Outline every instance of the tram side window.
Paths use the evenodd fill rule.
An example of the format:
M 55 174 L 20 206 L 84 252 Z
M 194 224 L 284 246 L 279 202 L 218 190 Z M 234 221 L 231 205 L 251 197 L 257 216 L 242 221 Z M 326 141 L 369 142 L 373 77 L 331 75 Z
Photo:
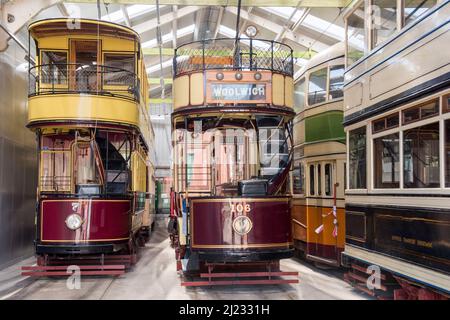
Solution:
M 333 182 L 332 171 L 332 165 L 328 163 L 329 164 L 325 164 L 324 168 L 325 182 L 325 195 L 328 196 L 332 196 L 332 186 Z
M 296 194 L 304 194 L 304 168 L 303 164 L 300 163 L 298 166 L 294 167 L 293 174 L 293 193 Z
M 41 157 L 40 180 L 39 182 L 41 191 L 54 192 L 69 192 L 71 189 L 71 152 L 70 148 L 71 138 L 66 136 L 43 136 L 41 144 Z
M 399 155 L 399 133 L 393 134 L 374 139 L 374 159 L 373 163 L 374 169 L 374 188 L 399 188 L 400 164 Z
M 342 65 L 337 65 L 339 66 L 334 66 L 330 67 L 329 92 L 329 99 L 335 99 L 343 97 L 344 72 L 344 66 Z
M 106 67 L 103 76 L 103 80 L 105 85 L 133 85 L 134 79 L 134 70 L 135 68 L 134 55 L 130 54 L 118 54 L 104 53 L 104 64 Z
M 305 78 L 301 78 L 295 85 L 294 96 L 294 109 L 296 113 L 300 112 L 304 109 L 305 105 Z
M 349 154 L 349 189 L 366 189 L 366 126 L 353 130 L 349 132 L 349 146 L 348 150 Z
M 319 196 L 322 194 L 322 177 L 321 166 L 319 163 L 317 166 L 317 177 L 318 175 L 317 180 L 318 184 L 317 193 Z
M 326 101 L 327 87 L 327 68 L 322 68 L 322 69 L 312 72 L 309 77 L 308 94 L 308 105 L 312 105 Z
M 372 11 L 371 13 L 372 17 L 373 26 L 372 27 L 372 47 L 375 47 L 384 41 L 394 33 L 397 29 L 397 0 L 373 0 Z
M 404 3 L 404 25 L 406 25 L 414 21 L 419 17 L 422 15 L 437 3 L 437 0 L 425 0 L 421 1 L 413 0 L 405 0 Z
M 445 147 L 444 152 L 446 161 L 445 164 L 445 187 L 450 187 L 450 120 L 446 120 L 445 123 Z
M 348 16 L 346 23 L 346 32 L 347 46 L 346 51 L 347 67 L 351 66 L 351 65 L 357 61 L 364 55 L 365 41 L 365 24 L 364 1 Z
M 41 51 L 41 82 L 47 84 L 67 84 L 67 52 L 61 51 Z
M 310 195 L 315 195 L 315 170 L 314 165 L 310 165 L 309 168 L 309 183 Z
M 404 170 L 404 188 L 435 188 L 440 186 L 439 161 L 439 123 L 438 122 L 430 124 L 404 131 L 403 146 Z

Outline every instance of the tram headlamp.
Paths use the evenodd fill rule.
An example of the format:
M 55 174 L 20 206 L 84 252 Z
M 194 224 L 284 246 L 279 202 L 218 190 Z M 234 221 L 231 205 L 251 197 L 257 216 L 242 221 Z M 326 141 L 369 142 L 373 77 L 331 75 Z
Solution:
M 235 79 L 238 80 L 242 80 L 243 76 L 242 73 L 239 72 L 235 74 Z
M 253 38 L 257 35 L 258 31 L 258 30 L 254 25 L 250 25 L 246 28 L 245 33 L 249 38 Z
M 66 218 L 65 223 L 68 228 L 72 230 L 76 230 L 76 229 L 80 228 L 83 223 L 83 220 L 81 216 L 77 214 L 71 214 Z
M 254 79 L 258 81 L 261 80 L 262 76 L 260 72 L 258 72 L 254 74 Z

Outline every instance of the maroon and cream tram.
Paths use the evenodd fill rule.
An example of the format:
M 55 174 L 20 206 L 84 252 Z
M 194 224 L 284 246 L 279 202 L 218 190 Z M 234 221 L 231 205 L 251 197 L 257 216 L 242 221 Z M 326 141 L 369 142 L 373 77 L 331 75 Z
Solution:
M 249 39 L 214 39 L 186 44 L 176 49 L 174 60 L 173 105 L 172 121 L 174 165 L 174 180 L 169 231 L 177 254 L 178 268 L 184 275 L 198 273 L 208 281 L 185 281 L 183 285 L 197 285 L 251 283 L 296 283 L 297 279 L 275 279 L 270 276 L 285 275 L 296 275 L 296 273 L 284 273 L 279 270 L 279 260 L 293 256 L 293 245 L 291 225 L 291 200 L 288 182 L 291 159 L 292 120 L 295 114 L 293 110 L 293 57 L 291 48 L 286 45 L 272 41 Z M 232 269 L 249 271 L 245 273 L 233 272 L 233 276 L 262 276 L 249 280 L 218 280 L 232 276 L 222 271 Z
M 147 110 L 147 77 L 138 35 L 129 28 L 105 22 L 92 20 L 79 20 L 77 27 L 68 19 L 51 19 L 36 22 L 30 25 L 29 32 L 36 50 L 36 65 L 29 68 L 29 112 L 28 127 L 36 133 L 38 145 L 39 169 L 35 246 L 38 266 L 26 272 L 36 275 L 51 275 L 51 271 L 62 272 L 57 268 L 50 268 L 55 264 L 89 264 L 90 275 L 95 272 L 91 264 L 108 264 L 108 259 L 116 263 L 127 265 L 135 261 L 136 247 L 145 241 L 151 228 L 154 216 L 150 209 L 154 184 L 153 169 L 150 157 L 153 141 L 153 132 Z M 95 274 L 117 274 L 124 270 L 102 269 Z

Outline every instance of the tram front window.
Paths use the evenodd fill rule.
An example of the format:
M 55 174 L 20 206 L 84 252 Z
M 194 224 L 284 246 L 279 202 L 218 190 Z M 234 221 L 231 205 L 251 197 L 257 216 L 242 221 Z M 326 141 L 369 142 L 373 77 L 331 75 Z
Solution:
M 100 174 L 100 168 L 98 168 L 98 164 L 95 158 L 96 157 L 94 148 L 94 143 L 86 142 L 80 142 L 76 144 L 74 162 L 76 194 L 101 194 L 101 189 L 102 181 Z

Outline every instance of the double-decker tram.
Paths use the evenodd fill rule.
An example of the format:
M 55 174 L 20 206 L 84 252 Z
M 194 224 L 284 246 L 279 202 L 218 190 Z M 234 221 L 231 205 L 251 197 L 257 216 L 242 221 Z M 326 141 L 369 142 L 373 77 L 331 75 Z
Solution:
M 35 248 L 38 266 L 26 269 L 25 274 L 40 275 L 52 275 L 66 272 L 53 265 L 79 264 L 85 274 L 119 274 L 124 272 L 125 267 L 135 262 L 137 247 L 146 242 L 155 217 L 152 207 L 154 185 L 153 168 L 150 155 L 153 145 L 153 130 L 149 119 L 147 106 L 148 88 L 146 72 L 138 36 L 133 30 L 119 25 L 93 20 L 50 19 L 34 22 L 29 26 L 30 42 L 36 49 L 36 65 L 29 67 L 28 127 L 36 133 L 38 146 L 39 164 Z
M 172 116 L 174 168 L 174 182 L 172 195 L 171 218 L 169 227 L 178 262 L 177 268 L 185 275 L 192 274 L 200 275 L 205 281 L 184 281 L 182 285 L 297 283 L 298 279 L 276 278 L 280 276 L 298 276 L 293 272 L 280 272 L 279 260 L 293 256 L 289 186 L 288 178 L 291 164 L 291 149 L 293 109 L 293 61 L 291 48 L 280 42 L 248 39 L 216 39 L 190 43 L 177 48 L 174 59 L 174 78 L 173 87 L 174 109 Z M 230 277 L 252 277 L 236 280 Z
M 346 71 L 344 85 L 344 121 L 348 150 L 347 156 L 346 225 L 346 243 L 343 255 L 344 262 L 352 269 L 347 275 L 347 280 L 371 295 L 390 296 L 396 299 L 447 299 L 450 294 L 450 200 L 450 58 L 448 45 L 450 41 L 450 1 L 430 1 L 369 1 L 377 7 L 369 7 L 367 2 L 360 1 L 355 3 L 346 15 Z
M 340 43 L 314 56 L 304 67 L 294 85 L 294 108 L 297 114 L 293 121 L 294 143 L 294 151 L 292 173 L 292 188 L 293 200 L 292 213 L 294 245 L 296 250 L 307 259 L 322 265 L 340 266 L 340 256 L 344 248 L 345 234 L 344 191 L 344 178 L 346 153 L 345 136 L 342 123 L 343 117 L 344 46 Z

